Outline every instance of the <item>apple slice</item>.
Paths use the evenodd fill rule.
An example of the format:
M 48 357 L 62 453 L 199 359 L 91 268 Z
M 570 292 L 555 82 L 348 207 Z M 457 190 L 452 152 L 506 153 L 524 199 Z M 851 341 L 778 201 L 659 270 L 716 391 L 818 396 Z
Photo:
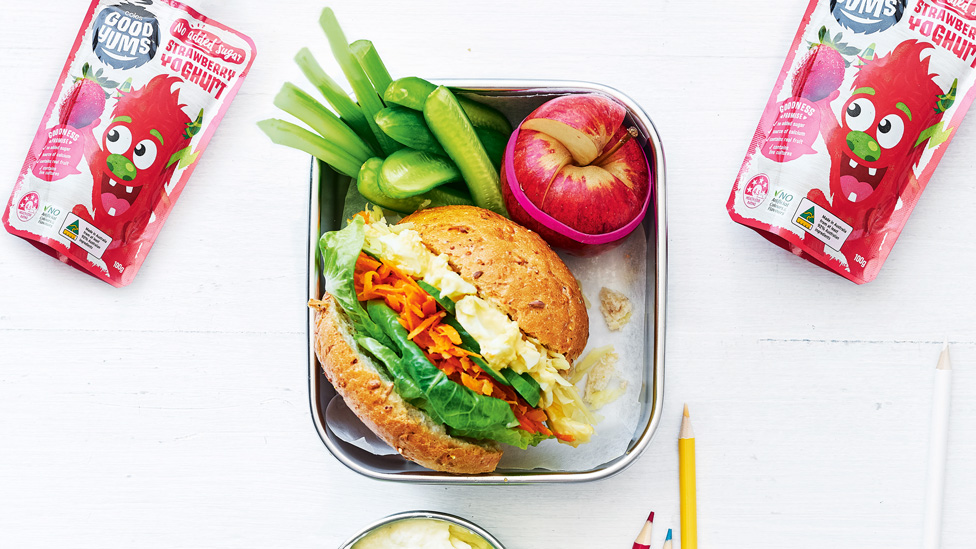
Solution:
M 601 94 L 582 94 L 562 96 L 546 102 L 527 117 L 522 124 L 523 129 L 533 130 L 548 134 L 563 144 L 570 152 L 575 162 L 581 166 L 588 165 L 599 156 L 613 135 L 622 124 L 626 114 L 626 109 L 615 101 Z
M 556 174 L 572 163 L 572 154 L 557 139 L 547 134 L 530 130 L 522 130 L 518 137 L 514 161 L 520 174 L 519 178 L 534 184 L 523 186 L 523 190 L 527 196 L 534 204 L 541 205 L 544 201 L 550 185 Z
M 621 127 L 610 143 L 618 144 L 616 149 L 608 148 L 595 163 L 618 179 L 622 183 L 628 187 L 634 194 L 634 200 L 641 201 L 648 189 L 650 176 L 648 172 L 644 154 L 638 142 L 634 139 L 626 139 L 625 135 L 631 129 Z

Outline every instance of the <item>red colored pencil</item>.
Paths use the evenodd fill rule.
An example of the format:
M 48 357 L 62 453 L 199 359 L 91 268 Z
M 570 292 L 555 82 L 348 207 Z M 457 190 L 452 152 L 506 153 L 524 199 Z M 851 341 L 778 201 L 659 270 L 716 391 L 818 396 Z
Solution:
M 639 533 L 633 545 L 632 549 L 650 549 L 651 537 L 654 514 L 654 512 L 651 512 Z

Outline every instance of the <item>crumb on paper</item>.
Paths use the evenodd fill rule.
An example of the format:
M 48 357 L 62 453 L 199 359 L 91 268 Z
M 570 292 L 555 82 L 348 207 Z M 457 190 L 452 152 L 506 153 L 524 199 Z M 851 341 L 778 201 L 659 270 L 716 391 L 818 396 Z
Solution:
M 627 383 L 617 378 L 616 366 L 619 356 L 611 349 L 599 356 L 588 369 L 583 400 L 590 406 L 592 410 L 596 410 L 612 402 L 624 394 Z
M 616 356 L 613 345 L 608 345 L 592 349 L 578 361 L 571 366 L 564 376 L 571 384 L 575 385 L 580 382 L 583 378 L 596 363 L 604 358 L 608 354 L 613 354 L 614 358 L 611 360 L 616 360 Z
M 629 321 L 632 314 L 632 306 L 629 298 L 623 293 L 604 287 L 599 291 L 600 308 L 608 327 L 612 331 L 617 331 L 623 328 Z

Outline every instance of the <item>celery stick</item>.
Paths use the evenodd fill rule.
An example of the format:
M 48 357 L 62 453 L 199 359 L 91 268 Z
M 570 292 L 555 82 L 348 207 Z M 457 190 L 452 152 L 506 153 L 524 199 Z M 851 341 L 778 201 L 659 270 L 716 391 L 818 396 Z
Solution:
M 266 119 L 258 122 L 258 125 L 274 143 L 301 150 L 314 156 L 330 165 L 337 171 L 351 177 L 356 177 L 363 163 L 354 158 L 322 137 L 296 125 L 279 119 Z
M 379 145 L 363 113 L 359 107 L 337 83 L 325 73 L 308 48 L 302 48 L 295 57 L 295 61 L 310 82 L 316 87 L 345 123 L 350 127 L 368 144 L 374 149 L 374 155 L 379 153 Z
M 351 129 L 330 111 L 306 93 L 292 84 L 286 82 L 274 100 L 274 105 L 299 119 L 336 146 L 346 152 L 360 162 L 364 162 L 374 154 L 367 144 Z
M 325 7 L 319 21 L 325 33 L 330 45 L 333 54 L 351 85 L 369 125 L 384 154 L 388 155 L 401 147 L 378 128 L 373 118 L 378 111 L 384 108 L 383 102 L 377 94 L 367 76 L 351 52 L 348 42 L 331 8 Z
M 368 40 L 358 40 L 350 44 L 350 49 L 369 78 L 378 96 L 382 97 L 386 89 L 392 81 L 392 78 L 378 54 L 372 42 Z

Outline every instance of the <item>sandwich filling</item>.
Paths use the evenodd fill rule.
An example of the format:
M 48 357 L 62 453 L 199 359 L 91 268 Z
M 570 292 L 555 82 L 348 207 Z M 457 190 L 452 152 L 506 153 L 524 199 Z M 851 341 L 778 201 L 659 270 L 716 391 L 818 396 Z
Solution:
M 381 215 L 366 212 L 355 217 L 345 229 L 324 235 L 320 246 L 325 260 L 326 290 L 338 300 L 356 329 L 356 342 L 383 365 L 400 395 L 445 425 L 451 435 L 480 439 L 490 439 L 524 448 L 551 437 L 574 446 L 589 440 L 595 418 L 583 403 L 575 387 L 560 374 L 570 368 L 568 359 L 521 332 L 516 323 L 478 294 L 477 288 L 452 270 L 445 255 L 434 255 L 409 224 L 389 225 Z

